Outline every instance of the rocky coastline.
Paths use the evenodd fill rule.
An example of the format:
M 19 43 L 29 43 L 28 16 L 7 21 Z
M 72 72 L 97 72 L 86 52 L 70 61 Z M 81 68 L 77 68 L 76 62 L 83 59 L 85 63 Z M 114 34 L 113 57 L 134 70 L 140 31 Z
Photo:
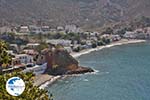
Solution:
M 56 67 L 55 69 L 51 69 L 51 67 L 50 67 L 48 63 L 48 67 L 49 66 L 46 71 L 45 74 L 38 76 L 36 76 L 35 80 L 34 85 L 38 86 L 43 89 L 57 81 L 59 79 L 70 76 L 75 75 L 89 73 L 91 73 L 95 71 L 91 68 L 85 67 L 80 66 L 78 62 L 75 58 L 88 53 L 99 50 L 106 48 L 107 48 L 120 45 L 136 43 L 147 42 L 144 40 L 120 40 L 122 41 L 115 42 L 105 46 L 97 47 L 99 48 L 85 50 L 78 53 L 72 53 L 70 56 L 70 54 L 63 51 L 57 51 L 56 55 L 55 56 L 56 58 L 53 58 L 56 60 L 55 62 L 55 65 L 60 64 L 57 66 L 61 65 L 61 67 Z M 65 59 L 60 59 L 62 60 L 58 59 L 62 57 L 65 57 Z M 54 57 L 54 55 L 52 56 Z M 56 61 L 57 61 L 58 61 L 57 63 Z

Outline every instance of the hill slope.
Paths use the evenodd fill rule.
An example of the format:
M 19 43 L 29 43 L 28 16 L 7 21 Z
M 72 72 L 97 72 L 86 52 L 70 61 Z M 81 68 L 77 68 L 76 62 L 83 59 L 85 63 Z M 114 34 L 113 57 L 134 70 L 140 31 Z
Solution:
M 150 10 L 149 12 L 150 6 L 150 1 L 148 0 L 0 0 L 0 20 L 1 24 L 7 23 L 28 24 L 34 23 L 38 20 L 40 20 L 46 23 L 47 24 L 54 26 L 59 25 L 72 24 L 76 24 L 83 27 L 89 28 L 98 27 L 104 25 L 104 23 L 117 22 L 121 20 L 125 20 L 134 18 L 140 16 L 144 15 L 146 16 L 150 16 Z

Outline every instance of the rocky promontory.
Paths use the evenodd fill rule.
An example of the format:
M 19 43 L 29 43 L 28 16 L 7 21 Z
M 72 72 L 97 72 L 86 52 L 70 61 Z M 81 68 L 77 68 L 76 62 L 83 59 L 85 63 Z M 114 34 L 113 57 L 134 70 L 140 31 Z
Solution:
M 60 50 L 60 48 L 58 49 L 54 48 L 52 49 L 47 49 L 43 51 L 44 53 L 47 64 L 47 69 L 45 71 L 46 74 L 55 75 L 59 75 L 74 74 L 83 74 L 89 72 L 94 72 L 94 70 L 90 68 L 86 67 L 81 67 L 76 59 L 71 56 L 67 51 L 62 48 Z

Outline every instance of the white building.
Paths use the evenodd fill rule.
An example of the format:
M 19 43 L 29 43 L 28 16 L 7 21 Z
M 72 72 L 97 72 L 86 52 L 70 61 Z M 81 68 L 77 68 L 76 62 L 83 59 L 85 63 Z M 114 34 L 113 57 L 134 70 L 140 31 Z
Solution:
M 56 45 L 60 44 L 64 46 L 70 46 L 71 44 L 71 40 L 58 39 L 53 39 L 51 40 L 47 40 L 46 43 L 48 43 Z
M 65 29 L 61 26 L 58 26 L 57 29 L 59 31 L 63 31 Z
M 41 44 L 38 43 L 29 43 L 28 42 L 27 47 L 34 48 L 35 48 Z
M 78 33 L 83 31 L 75 25 L 66 25 L 65 27 L 65 31 L 67 31 L 69 33 Z
M 68 53 L 71 53 L 72 52 L 72 48 L 70 47 L 64 47 L 65 51 L 66 49 Z
M 113 41 L 117 41 L 121 40 L 121 37 L 118 35 L 111 35 L 111 40 Z
M 18 54 L 20 55 L 16 55 L 15 58 L 19 59 L 22 64 L 34 63 L 33 62 L 33 57 L 29 55 L 25 54 Z
M 105 34 L 100 37 L 102 38 L 109 38 L 111 36 L 109 34 Z
M 22 33 L 26 34 L 30 32 L 28 26 L 21 26 L 19 30 L 20 33 Z
M 17 44 L 10 44 L 9 47 L 9 49 L 14 51 L 15 52 L 19 52 L 19 48 Z
M 43 74 L 45 71 L 47 67 L 47 63 L 42 64 L 44 65 L 35 65 L 35 66 L 30 68 L 26 68 L 23 72 L 26 72 L 24 73 L 28 72 L 32 72 L 36 75 Z
M 148 34 L 149 33 L 150 35 L 150 27 L 147 27 L 146 29 Z
M 48 26 L 42 26 L 41 29 L 44 34 L 46 34 L 50 33 L 50 27 Z
M 34 25 L 30 26 L 29 25 L 29 29 L 32 34 L 38 34 L 43 33 L 42 29 L 40 28 L 42 27 L 32 26 Z

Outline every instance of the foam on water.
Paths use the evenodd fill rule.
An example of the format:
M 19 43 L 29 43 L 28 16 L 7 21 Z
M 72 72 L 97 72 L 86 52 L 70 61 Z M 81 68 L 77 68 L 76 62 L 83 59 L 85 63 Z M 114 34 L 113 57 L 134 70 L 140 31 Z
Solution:
M 52 85 L 52 86 L 47 88 L 48 90 L 54 94 L 56 100 L 150 100 L 150 94 L 149 96 L 150 90 L 150 61 L 149 63 L 150 55 L 150 44 L 144 43 L 139 43 L 141 44 L 130 45 L 126 45 L 121 47 L 112 48 L 97 52 L 92 53 L 88 55 L 82 56 L 77 60 L 79 60 L 81 65 L 86 66 L 92 66 L 95 70 L 96 68 L 95 72 L 81 75 L 78 76 L 80 77 L 73 77 L 65 79 L 64 81 L 69 81 L 69 83 L 61 82 L 57 82 L 56 85 Z M 107 46 L 108 48 L 111 46 Z
M 85 82 L 86 82 L 90 81 L 87 79 L 82 80 Z

